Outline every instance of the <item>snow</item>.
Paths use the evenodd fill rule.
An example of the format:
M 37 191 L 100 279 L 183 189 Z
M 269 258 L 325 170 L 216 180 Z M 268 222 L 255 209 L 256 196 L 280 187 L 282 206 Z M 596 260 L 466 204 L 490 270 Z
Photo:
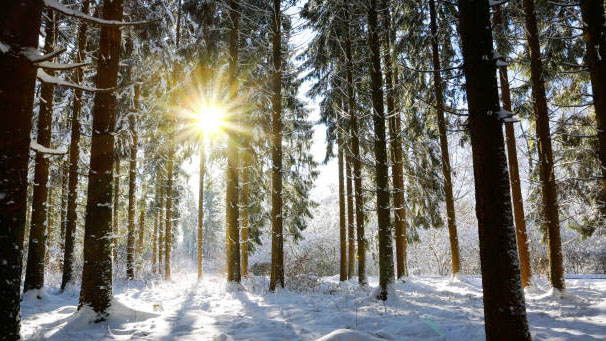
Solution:
M 66 154 L 67 150 L 65 147 L 60 149 L 52 149 L 41 145 L 35 141 L 32 141 L 29 148 L 39 153 L 45 154 L 60 155 Z
M 180 273 L 176 272 L 172 281 L 140 280 L 130 282 L 118 280 L 114 284 L 115 296 L 108 321 L 91 325 L 95 314 L 87 308 L 77 311 L 78 291 L 72 287 L 61 295 L 55 287 L 42 292 L 42 300 L 35 297 L 41 292 L 31 292 L 22 302 L 22 335 L 24 339 L 72 340 L 133 339 L 226 340 L 397 340 L 484 340 L 481 278 L 474 276 L 434 277 L 411 277 L 395 283 L 390 291 L 397 293 L 397 298 L 384 302 L 375 300 L 372 294 L 378 284 L 376 277 L 370 277 L 370 287 L 360 288 L 354 280 L 339 283 L 338 276 L 321 278 L 319 285 L 308 291 L 280 289 L 273 293 L 267 291 L 268 277 L 253 277 L 243 280 L 241 287 L 227 286 L 223 276 L 211 273 L 198 282 L 196 273 Z M 568 289 L 563 295 L 549 290 L 546 278 L 535 278 L 537 294 L 527 294 L 527 311 L 534 340 L 555 339 L 606 339 L 606 278 L 567 278 Z
M 154 21 L 130 22 L 125 22 L 113 20 L 108 20 L 95 17 L 86 14 L 76 10 L 71 9 L 64 5 L 59 3 L 54 0 L 44 0 L 44 5 L 47 7 L 65 15 L 73 17 L 92 23 L 99 25 L 108 26 L 116 26 L 137 25 L 146 24 Z
M 45 72 L 41 67 L 37 72 L 37 77 L 41 82 L 53 84 L 70 88 L 79 89 L 84 91 L 93 92 L 106 92 L 114 90 L 112 89 L 100 89 L 83 86 L 67 81 L 61 79 L 50 75 Z

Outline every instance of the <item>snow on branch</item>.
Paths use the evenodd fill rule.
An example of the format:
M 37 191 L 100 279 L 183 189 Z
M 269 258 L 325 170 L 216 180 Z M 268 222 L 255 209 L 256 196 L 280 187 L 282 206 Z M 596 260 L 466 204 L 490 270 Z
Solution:
M 26 48 L 21 51 L 21 54 L 31 62 L 34 63 L 39 63 L 50 60 L 60 54 L 66 51 L 66 48 L 62 48 L 45 55 L 42 55 L 38 49 L 34 48 Z
M 95 17 L 91 16 L 79 11 L 71 9 L 61 4 L 54 0 L 44 0 L 44 4 L 46 7 L 63 14 L 67 16 L 73 17 L 87 22 L 103 26 L 125 26 L 142 25 L 151 23 L 160 20 L 160 17 L 149 21 L 127 22 L 120 21 L 114 20 L 108 20 Z
M 67 153 L 67 151 L 65 148 L 59 149 L 53 149 L 45 147 L 41 145 L 35 141 L 32 141 L 30 145 L 30 149 L 31 149 L 38 153 L 54 155 L 63 155 Z
M 54 84 L 57 86 L 62 86 L 75 89 L 78 89 L 89 92 L 110 92 L 115 90 L 114 88 L 106 89 L 102 89 L 94 88 L 83 86 L 70 82 L 61 79 L 50 75 L 46 73 L 43 69 L 38 69 L 37 77 L 41 82 L 46 83 Z
M 56 70 L 63 71 L 70 70 L 86 66 L 90 64 L 91 63 L 83 63 L 65 64 L 55 63 L 47 61 L 43 61 L 41 62 L 35 63 L 37 66 L 48 70 Z

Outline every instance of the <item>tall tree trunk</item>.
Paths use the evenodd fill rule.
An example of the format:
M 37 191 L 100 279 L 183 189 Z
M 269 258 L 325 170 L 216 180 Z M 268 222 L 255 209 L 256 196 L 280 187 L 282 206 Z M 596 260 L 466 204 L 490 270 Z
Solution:
M 60 236 L 59 243 L 60 241 L 61 263 L 61 270 L 63 267 L 63 255 L 65 247 L 65 238 L 67 209 L 68 189 L 69 167 L 69 159 L 67 158 L 62 162 L 61 169 L 61 184 L 60 221 L 59 225 L 60 227 Z
M 432 37 L 431 41 L 434 83 L 436 102 L 436 110 L 438 121 L 438 127 L 441 151 L 442 171 L 444 178 L 444 185 L 449 235 L 451 254 L 451 264 L 453 276 L 460 271 L 460 260 L 456 222 L 452 184 L 450 159 L 449 152 L 444 111 L 444 103 L 443 94 L 444 88 L 441 75 L 441 66 L 438 42 L 438 31 L 437 18 L 435 6 L 435 0 L 429 0 L 430 9 L 431 31 Z
M 388 113 L 392 168 L 393 195 L 394 215 L 394 223 L 396 251 L 396 277 L 400 278 L 405 275 L 406 263 L 405 247 L 406 243 L 406 218 L 405 214 L 402 154 L 402 142 L 400 138 L 401 124 L 400 114 L 395 105 L 395 100 L 396 96 L 393 77 L 394 73 L 394 67 L 391 55 L 391 14 L 390 1 L 383 0 L 383 8 L 384 12 L 383 21 L 384 30 L 383 34 L 384 54 L 384 64 L 386 84 L 386 96 Z
M 205 156 L 204 145 L 202 141 L 200 145 L 200 150 L 199 189 L 199 196 L 198 219 L 198 226 L 197 251 L 198 279 L 202 278 L 203 272 L 202 259 L 203 261 L 203 228 L 204 210 L 203 206 L 204 200 L 204 186 L 205 160 Z
M 597 124 L 597 130 L 599 146 L 599 160 L 601 167 L 602 178 L 601 183 L 602 187 L 598 198 L 601 214 L 606 217 L 606 58 L 606 22 L 604 1 L 600 0 L 591 1 L 581 0 L 580 3 L 583 21 L 584 35 L 587 51 L 587 59 L 589 66 L 593 95 L 594 106 Z
M 172 242 L 172 216 L 173 194 L 172 192 L 173 188 L 173 184 L 174 152 L 174 138 L 172 135 L 170 138 L 169 152 L 167 166 L 167 174 L 166 197 L 166 212 L 164 240 L 165 243 L 164 248 L 164 279 L 169 280 L 171 276 L 170 267 L 170 261 Z
M 160 190 L 159 213 L 159 226 L 158 231 L 159 229 L 158 235 L 159 233 L 158 240 L 158 265 L 157 272 L 162 275 L 162 266 L 164 258 L 164 233 L 166 224 L 165 223 L 165 207 L 164 203 L 165 195 L 164 196 L 165 188 L 165 180 L 163 175 L 161 173 L 160 178 Z
M 339 192 L 339 224 L 340 246 L 340 281 L 346 281 L 348 276 L 347 259 L 347 234 L 346 223 L 345 200 L 344 167 L 343 143 L 341 118 L 340 115 L 337 119 L 337 127 L 338 153 L 338 176 L 339 186 L 338 184 Z
M 355 230 L 354 216 L 353 189 L 352 169 L 350 153 L 348 151 L 345 158 L 346 178 L 346 186 L 347 194 L 346 192 L 347 204 L 347 212 L 348 254 L 348 271 L 347 269 L 348 279 L 353 278 L 355 271 Z
M 139 227 L 136 252 L 136 257 L 137 273 L 141 274 L 143 263 L 143 243 L 145 236 L 145 212 L 146 206 L 144 194 L 145 192 L 143 189 L 142 193 L 143 199 L 142 197 L 141 203 L 139 221 Z
M 115 156 L 114 163 L 114 167 L 113 184 L 114 188 L 113 201 L 113 210 L 112 217 L 113 215 L 112 226 L 112 248 L 113 258 L 115 261 L 118 259 L 117 254 L 120 232 L 119 214 L 120 196 L 120 158 Z
M 44 273 L 46 249 L 48 208 L 48 196 L 49 160 L 48 155 L 36 152 L 35 157 L 34 185 L 32 208 L 32 216 L 30 232 L 27 263 L 23 291 L 26 292 L 31 289 L 41 289 L 44 285 Z M 37 126 L 37 143 L 44 147 L 50 148 L 53 110 L 54 85 L 49 83 L 42 83 Z M 47 54 L 53 52 L 55 43 L 54 12 L 49 10 L 46 14 L 47 16 L 45 32 L 45 43 L 44 52 Z M 48 70 L 49 75 L 53 75 L 52 71 Z
M 526 315 L 524 296 L 520 282 L 519 264 L 517 259 L 515 235 L 512 218 L 506 160 L 501 122 L 496 114 L 500 111 L 499 104 L 495 61 L 485 57 L 493 55 L 493 45 L 488 0 L 459 0 L 459 30 L 461 36 L 467 98 L 469 110 L 469 128 L 473 157 L 476 206 L 480 244 L 480 252 L 482 276 L 486 340 L 531 340 Z
M 347 4 L 346 17 L 347 32 L 345 44 L 347 89 L 348 105 L 351 129 L 351 136 L 353 167 L 353 172 L 355 196 L 356 226 L 358 253 L 358 281 L 360 285 L 367 285 L 365 268 L 366 260 L 366 241 L 364 231 L 364 206 L 362 188 L 361 167 L 362 169 L 361 157 L 359 145 L 359 136 L 358 121 L 355 112 L 356 102 L 355 104 L 353 73 L 353 59 L 351 29 L 351 4 Z
M 522 285 L 524 288 L 532 284 L 532 277 L 528 245 L 525 219 L 519 173 L 516 140 L 513 122 L 506 122 L 505 126 L 507 150 L 513 207 L 517 238 L 517 243 L 520 266 Z M 512 113 L 512 108 L 509 82 L 506 64 L 499 66 L 499 77 L 501 88 L 501 97 L 504 110 Z M 508 36 L 506 28 L 502 22 L 502 15 L 501 6 L 497 6 L 494 16 L 494 21 L 495 29 L 500 31 L 502 35 L 501 39 L 497 39 L 497 46 L 500 51 L 505 49 L 503 39 Z
M 55 233 L 55 222 L 54 218 L 55 214 L 55 196 L 56 182 L 55 184 L 52 178 L 50 178 L 48 186 L 48 195 L 46 203 L 47 208 L 48 212 L 46 223 L 47 227 L 46 238 L 46 248 L 45 252 L 44 261 L 45 268 L 49 268 L 48 267 L 50 263 L 51 253 L 51 249 L 53 242 L 53 236 Z M 49 174 L 51 173 L 49 168 Z
M 65 239 L 64 262 L 61 286 L 61 290 L 64 290 L 69 283 L 73 284 L 75 277 L 74 271 L 75 251 L 75 244 L 77 217 L 77 199 L 79 174 L 80 134 L 81 126 L 80 121 L 80 117 L 82 106 L 82 91 L 77 89 L 74 93 L 72 114 L 71 121 L 71 134 L 69 152 L 69 167 L 67 201 L 66 228 Z M 76 57 L 76 62 L 80 63 L 84 61 L 86 48 L 87 28 L 85 21 L 83 21 L 79 24 L 78 37 L 78 51 Z M 75 71 L 76 81 L 79 85 L 83 79 L 83 72 L 80 68 Z M 84 0 L 81 9 L 83 13 L 88 14 L 90 4 L 89 0 Z
M 94 99 L 90 165 L 85 225 L 84 248 L 84 262 L 79 307 L 91 306 L 98 316 L 98 320 L 103 320 L 107 316 L 109 307 L 113 298 L 112 289 L 112 250 L 111 246 L 112 226 L 112 208 L 110 204 L 113 195 L 112 180 L 112 167 L 114 159 L 114 129 L 116 117 L 116 94 L 112 92 L 100 92 L 95 94 Z M 99 50 L 96 83 L 96 88 L 112 88 L 116 86 L 118 77 L 121 41 L 121 30 L 116 26 L 103 26 L 100 30 Z M 103 18 L 109 20 L 122 20 L 123 11 L 122 0 L 103 0 Z
M 128 211 L 128 221 L 127 244 L 127 279 L 131 280 L 134 279 L 135 273 L 135 221 L 136 209 L 135 205 L 136 197 L 136 192 L 137 160 L 136 162 L 137 152 L 138 136 L 134 117 L 131 115 L 129 120 L 132 139 L 132 144 L 130 148 L 129 173 L 129 188 Z M 135 112 L 137 109 L 135 106 Z
M 379 31 L 377 15 L 377 0 L 370 0 L 368 8 L 368 26 L 369 30 L 368 45 L 370 50 L 371 96 L 373 106 L 374 138 L 375 169 L 376 175 L 377 216 L 378 222 L 379 256 L 379 282 L 381 290 L 377 298 L 387 300 L 388 288 L 394 280 L 392 235 L 390 217 L 390 193 L 388 179 L 387 150 L 385 128 L 385 116 L 383 98 Z
M 20 289 L 22 269 L 24 229 L 24 224 L 26 219 L 28 171 L 31 123 L 36 77 L 36 67 L 28 60 L 18 53 L 0 53 L 0 122 L 0 132 L 3 137 L 11 136 L 0 140 L 0 158 L 2 165 L 0 169 L 0 193 L 4 193 L 0 199 L 0 260 L 0 272 L 3 278 L 0 282 L 0 333 L 7 340 L 18 340 L 20 336 Z M 12 49 L 26 48 L 37 49 L 38 39 L 40 29 L 43 5 L 43 1 L 18 0 L 0 2 L 0 40 Z
M 242 201 L 241 205 L 242 209 L 241 213 L 242 217 L 241 225 L 241 273 L 242 277 L 248 277 L 248 254 L 249 238 L 248 234 L 249 224 L 249 214 L 248 212 L 250 204 L 249 175 L 249 170 L 251 166 L 250 154 L 251 150 L 250 141 L 248 137 L 244 137 L 242 153 Z
M 283 239 L 282 194 L 282 102 L 281 90 L 282 86 L 281 80 L 282 76 L 281 35 L 281 0 L 274 0 L 273 5 L 272 28 L 272 40 L 273 46 L 272 57 L 273 65 L 271 105 L 272 103 L 272 135 L 271 139 L 272 167 L 272 218 L 271 222 L 272 228 L 272 255 L 270 285 L 269 287 L 270 291 L 274 291 L 277 285 L 284 287 L 284 268 Z
M 228 129 L 227 154 L 227 161 L 226 178 L 227 182 L 226 197 L 226 223 L 227 263 L 227 282 L 240 282 L 241 278 L 240 267 L 240 238 L 238 224 L 239 215 L 238 200 L 238 144 L 239 134 L 238 129 Z M 229 47 L 229 62 L 230 94 L 231 100 L 235 100 L 238 90 L 238 83 L 236 78 L 238 59 L 239 29 L 240 12 L 238 0 L 231 0 L 229 14 L 231 23 Z M 239 118 L 237 113 L 230 113 L 230 121 L 237 127 L 239 123 Z
M 154 214 L 154 225 L 153 229 L 152 250 L 152 273 L 156 272 L 157 261 L 158 257 L 158 235 L 161 205 L 157 209 Z M 160 181 L 156 180 L 157 181 L 156 186 L 156 193 L 155 198 L 156 202 L 159 202 L 161 196 L 160 191 Z M 158 175 L 157 179 L 161 178 Z
M 549 278 L 552 287 L 561 290 L 565 290 L 563 259 L 561 247 L 560 227 L 555 176 L 553 166 L 553 157 L 549 121 L 549 117 L 543 73 L 543 69 L 534 2 L 534 0 L 523 0 L 527 39 L 531 63 L 531 76 L 532 94 L 536 119 L 536 130 L 539 152 L 540 179 L 542 191 L 543 212 L 547 231 L 548 255 L 550 266 Z

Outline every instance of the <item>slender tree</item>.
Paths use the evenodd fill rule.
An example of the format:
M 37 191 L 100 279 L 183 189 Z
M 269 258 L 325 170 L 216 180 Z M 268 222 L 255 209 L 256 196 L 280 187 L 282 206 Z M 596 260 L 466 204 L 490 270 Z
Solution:
M 347 230 L 348 256 L 348 267 L 347 274 L 349 279 L 353 278 L 355 270 L 355 234 L 354 211 L 354 205 L 353 200 L 354 196 L 353 189 L 353 184 L 351 158 L 347 152 L 345 154 L 346 184 L 347 213 Z
M 113 161 L 114 165 L 113 170 L 113 187 L 114 192 L 113 196 L 112 227 L 112 249 L 113 259 L 117 261 L 117 253 L 120 231 L 119 215 L 120 197 L 120 158 L 116 155 Z
M 112 92 L 96 92 L 94 99 L 90 165 L 85 224 L 84 249 L 84 262 L 79 307 L 90 306 L 98 315 L 97 321 L 105 319 L 113 297 L 112 290 L 112 250 L 111 246 L 112 226 L 112 211 L 111 202 L 113 193 L 112 182 L 112 168 L 114 157 L 114 130 L 116 114 L 116 94 Z M 117 84 L 119 65 L 121 41 L 121 31 L 117 25 L 101 26 L 99 43 L 96 88 L 107 89 L 114 88 Z M 121 21 L 123 13 L 122 0 L 103 0 L 103 18 L 107 20 Z
M 201 279 L 203 274 L 203 268 L 202 264 L 203 256 L 203 229 L 204 209 L 203 205 L 204 201 L 204 176 L 206 168 L 205 159 L 206 159 L 205 154 L 204 146 L 203 137 L 201 137 L 200 148 L 200 160 L 199 183 L 199 194 L 198 215 L 197 248 L 197 255 L 198 275 L 198 279 Z
M 493 44 L 488 0 L 458 0 L 459 28 L 461 38 L 469 117 L 468 128 L 471 140 L 473 159 L 476 205 L 476 213 L 478 221 L 483 293 L 486 340 L 531 340 L 527 321 L 524 296 L 520 282 L 519 264 L 517 259 L 515 235 L 511 213 L 511 202 L 509 194 L 509 184 L 501 123 L 498 113 L 500 112 L 495 61 L 485 56 L 493 56 Z
M 344 164 L 344 154 L 343 150 L 344 148 L 343 144 L 344 144 L 342 133 L 341 115 L 339 112 L 339 117 L 337 120 L 338 166 L 338 177 L 339 185 L 338 183 L 339 193 L 339 224 L 340 246 L 340 281 L 346 281 L 348 276 L 347 259 L 347 237 L 345 203 Z
M 27 203 L 27 182 L 31 124 L 36 74 L 36 67 L 20 52 L 29 49 L 37 49 L 42 13 L 43 2 L 39 0 L 0 1 L 0 40 L 4 46 L 15 53 L 0 53 L 0 123 L 0 131 L 3 137 L 0 141 L 0 179 L 0 194 L 0 234 L 0 271 L 3 278 L 0 282 L 0 333 L 6 340 L 20 340 L 20 290 L 22 267 L 22 256 Z
M 282 99 L 281 93 L 282 85 L 281 25 L 281 0 L 273 0 L 272 27 L 272 60 L 273 64 L 272 77 L 272 94 L 271 98 L 272 110 L 271 120 L 272 124 L 271 146 L 272 162 L 272 210 L 271 215 L 272 237 L 272 254 L 270 284 L 269 291 L 274 291 L 277 285 L 284 287 L 284 271 L 283 236 L 282 197 Z
M 523 4 L 527 39 L 531 65 L 531 77 L 532 95 L 536 120 L 536 132 L 538 143 L 539 165 L 539 175 L 541 186 L 544 219 L 546 226 L 549 264 L 550 264 L 549 278 L 552 287 L 561 290 L 565 289 L 563 258 L 561 246 L 559 211 L 553 161 L 553 155 L 549 122 L 549 114 L 547 102 L 539 37 L 534 0 L 524 0 Z
M 505 121 L 506 142 L 513 207 L 516 230 L 518 252 L 520 263 L 522 286 L 525 287 L 532 285 L 532 276 L 530 264 L 530 258 L 528 246 L 528 241 L 526 229 L 526 222 L 524 212 L 519 173 L 516 140 L 513 123 L 509 120 Z M 508 112 L 512 112 L 511 96 L 506 63 L 502 63 L 499 67 L 499 77 L 501 89 L 501 98 L 503 105 L 503 109 Z M 495 30 L 499 32 L 501 36 L 497 39 L 497 48 L 502 51 L 506 49 L 503 39 L 508 36 L 506 31 L 506 27 L 503 23 L 501 6 L 497 6 L 494 16 L 494 20 Z
M 44 279 L 45 259 L 47 247 L 48 209 L 49 169 L 50 159 L 44 153 L 37 151 L 35 155 L 34 186 L 32 205 L 32 214 L 26 271 L 23 290 L 39 289 L 44 286 Z M 47 83 L 41 83 L 41 98 L 37 124 L 37 144 L 50 149 L 54 94 L 55 84 Z M 54 50 L 55 44 L 55 27 L 54 12 L 48 10 L 46 14 L 45 31 L 45 43 L 44 52 L 48 54 Z M 53 71 L 48 70 L 49 75 L 53 76 Z
M 127 251 L 127 260 L 126 264 L 127 268 L 127 279 L 131 280 L 134 279 L 135 273 L 135 223 L 136 207 L 135 203 L 136 199 L 136 188 L 137 166 L 137 154 L 138 136 L 136 124 L 134 115 L 129 116 L 130 131 L 132 138 L 132 144 L 130 147 L 129 174 L 129 188 L 128 211 Z M 138 89 L 135 89 L 135 97 L 137 97 Z M 135 98 L 135 103 L 138 101 Z M 135 106 L 135 112 L 137 109 Z
M 387 150 L 385 128 L 385 116 L 383 99 L 380 46 L 378 17 L 377 10 L 377 0 L 370 0 L 368 6 L 368 45 L 370 49 L 370 59 L 371 93 L 374 128 L 374 144 L 376 184 L 378 231 L 379 247 L 379 282 L 381 290 L 377 298 L 387 300 L 388 288 L 394 280 L 392 235 L 390 217 L 390 193 L 388 179 Z
M 242 215 L 241 224 L 241 277 L 248 277 L 248 249 L 250 240 L 249 239 L 249 229 L 250 221 L 249 217 L 250 197 L 250 187 L 249 180 L 250 182 L 249 173 L 252 165 L 251 158 L 251 149 L 250 140 L 247 136 L 243 137 L 242 160 L 242 168 L 241 172 L 242 176 L 241 186 L 241 217 Z
M 162 204 L 158 205 L 156 203 L 156 209 L 154 213 L 154 222 L 152 244 L 152 272 L 156 273 L 158 258 L 158 241 L 159 225 L 161 208 Z M 156 174 L 156 190 L 155 188 L 156 193 L 155 198 L 156 202 L 160 201 L 162 196 L 161 191 L 161 184 L 160 177 Z
M 429 0 L 430 13 L 431 41 L 434 83 L 436 106 L 441 153 L 442 171 L 444 179 L 444 187 L 449 235 L 451 254 L 452 275 L 459 273 L 461 267 L 460 260 L 456 222 L 452 184 L 450 159 L 444 111 L 444 100 L 443 95 L 444 87 L 441 75 L 441 66 L 438 42 L 438 28 L 435 4 L 435 0 Z

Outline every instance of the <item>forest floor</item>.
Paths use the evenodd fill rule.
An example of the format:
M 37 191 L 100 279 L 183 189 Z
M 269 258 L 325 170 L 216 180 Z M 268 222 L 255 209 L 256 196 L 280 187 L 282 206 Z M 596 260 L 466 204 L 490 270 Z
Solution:
M 373 288 L 377 285 L 375 277 L 370 279 L 370 288 L 360 289 L 353 280 L 338 285 L 338 277 L 307 278 L 301 290 L 285 289 L 271 293 L 267 291 L 268 281 L 263 277 L 255 277 L 244 280 L 241 288 L 228 290 L 224 278 L 214 275 L 208 275 L 198 283 L 195 273 L 173 275 L 172 281 L 118 281 L 114 288 L 116 304 L 112 305 L 112 317 L 104 323 L 90 324 L 91 311 L 76 311 L 78 289 L 70 289 L 60 295 L 55 287 L 39 293 L 40 300 L 31 295 L 24 297 L 22 305 L 22 336 L 26 339 L 81 340 L 115 339 L 180 340 L 334 340 L 484 340 L 481 279 L 477 277 L 466 277 L 454 279 L 439 277 L 411 277 L 395 286 L 396 296 L 384 303 L 373 298 Z M 547 291 L 546 280 L 539 280 L 533 292 L 526 294 L 528 316 L 534 340 L 606 340 L 606 276 L 567 276 L 568 291 L 564 298 Z

